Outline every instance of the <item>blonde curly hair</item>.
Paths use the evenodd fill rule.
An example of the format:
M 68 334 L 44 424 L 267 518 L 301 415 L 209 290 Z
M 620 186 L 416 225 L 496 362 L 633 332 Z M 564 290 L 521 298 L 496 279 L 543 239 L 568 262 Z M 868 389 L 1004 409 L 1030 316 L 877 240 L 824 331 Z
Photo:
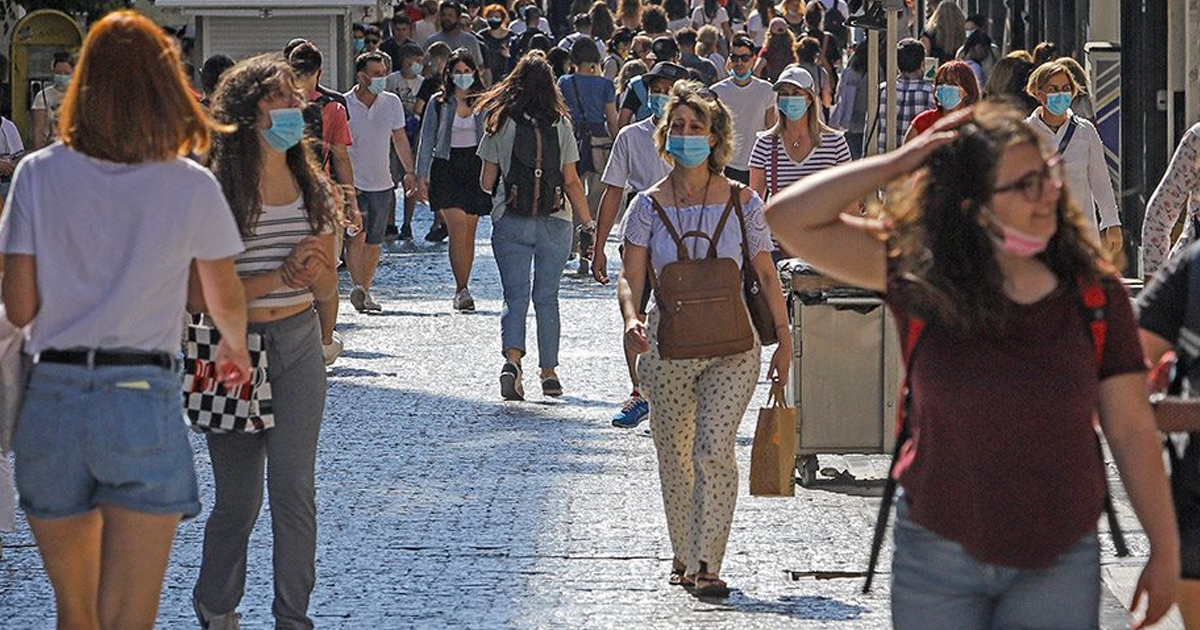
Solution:
M 667 150 L 667 141 L 674 112 L 680 107 L 688 107 L 704 123 L 709 126 L 709 137 L 713 142 L 708 161 L 708 169 L 715 174 L 722 174 L 733 155 L 734 145 L 732 115 L 728 107 L 720 101 L 716 95 L 700 83 L 695 81 L 679 81 L 673 86 L 662 119 L 655 130 L 655 142 L 660 156 L 669 163 L 674 164 L 673 158 Z

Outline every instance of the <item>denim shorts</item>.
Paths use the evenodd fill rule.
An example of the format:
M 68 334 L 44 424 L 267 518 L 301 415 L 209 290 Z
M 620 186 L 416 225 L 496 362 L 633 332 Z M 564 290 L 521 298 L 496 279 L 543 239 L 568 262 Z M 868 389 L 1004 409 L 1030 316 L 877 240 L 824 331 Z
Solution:
M 396 202 L 396 189 L 370 192 L 357 190 L 357 199 L 358 207 L 363 216 L 363 220 L 366 243 L 376 245 L 383 243 L 390 213 Z
M 180 377 L 175 372 L 154 366 L 95 367 L 40 362 L 34 366 L 14 437 L 15 473 L 22 508 L 28 515 L 49 520 L 82 514 L 104 504 L 150 514 L 181 514 L 187 519 L 200 513 L 197 483 L 182 405 Z

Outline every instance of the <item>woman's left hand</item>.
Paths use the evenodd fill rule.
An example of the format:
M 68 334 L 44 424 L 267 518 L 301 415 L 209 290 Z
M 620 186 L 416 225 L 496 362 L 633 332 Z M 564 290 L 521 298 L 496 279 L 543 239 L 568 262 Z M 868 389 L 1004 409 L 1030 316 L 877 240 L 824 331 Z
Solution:
M 767 375 L 768 379 L 780 383 L 786 383 L 789 375 L 792 356 L 791 338 L 785 337 L 780 339 L 778 344 L 774 350 Z

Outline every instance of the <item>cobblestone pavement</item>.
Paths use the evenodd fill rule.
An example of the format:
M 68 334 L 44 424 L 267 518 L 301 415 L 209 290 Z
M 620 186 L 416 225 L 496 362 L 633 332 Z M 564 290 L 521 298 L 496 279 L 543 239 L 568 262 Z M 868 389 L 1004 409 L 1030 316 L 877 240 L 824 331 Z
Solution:
M 419 245 L 383 256 L 376 295 L 386 312 L 363 317 L 344 305 L 339 326 L 347 349 L 330 373 L 328 403 L 318 457 L 319 552 L 312 615 L 322 628 L 785 628 L 888 628 L 887 562 L 873 594 L 860 595 L 878 486 L 804 490 L 787 499 L 750 498 L 746 483 L 756 407 L 765 403 L 767 387 L 762 382 L 737 439 L 742 486 L 724 573 L 736 591 L 726 602 L 702 602 L 666 584 L 670 556 L 649 429 L 621 431 L 607 421 L 629 388 L 620 350 L 620 321 L 612 288 L 565 277 L 562 292 L 562 377 L 567 396 L 558 401 L 543 401 L 533 375 L 527 378 L 531 402 L 502 403 L 498 396 L 500 286 L 487 239 L 490 223 L 482 222 L 473 290 L 479 307 L 477 314 L 451 313 L 452 284 L 444 246 Z M 53 599 L 28 529 L 22 521 L 18 533 L 5 535 L 0 571 L 0 629 L 53 628 Z M 162 628 L 194 628 L 189 593 L 198 571 L 203 523 L 213 499 L 211 470 L 202 440 L 193 439 L 205 513 L 181 526 L 166 580 L 159 623 Z M 240 608 L 245 628 L 271 628 L 270 510 L 266 505 L 252 538 L 247 593 Z M 1128 627 L 1117 601 L 1106 593 L 1105 627 Z M 1134 552 L 1146 554 L 1145 538 L 1132 531 Z M 416 233 L 422 235 L 430 218 L 419 210 Z M 536 366 L 536 348 L 531 347 L 527 366 Z M 1136 522 L 1126 507 L 1123 512 L 1132 530 Z

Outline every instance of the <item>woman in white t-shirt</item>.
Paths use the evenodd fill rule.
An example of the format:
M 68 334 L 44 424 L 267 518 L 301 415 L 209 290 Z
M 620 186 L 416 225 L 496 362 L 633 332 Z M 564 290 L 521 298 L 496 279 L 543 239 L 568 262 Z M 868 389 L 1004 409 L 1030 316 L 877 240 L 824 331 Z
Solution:
M 703 0 L 703 4 L 692 11 L 691 16 L 692 27 L 698 30 L 705 25 L 711 25 L 719 29 L 726 41 L 732 41 L 732 29 L 726 8 L 720 5 L 719 0 Z
M 62 143 L 28 156 L 17 168 L 9 202 L 0 219 L 0 250 L 4 255 L 3 295 L 9 321 L 28 328 L 24 350 L 34 360 L 14 441 L 19 495 L 55 594 L 59 628 L 114 628 L 148 630 L 154 626 L 163 579 L 178 522 L 201 512 L 176 367 L 190 266 L 194 259 L 202 291 L 222 339 L 215 356 L 215 377 L 230 385 L 245 383 L 251 373 L 246 345 L 245 304 L 232 259 L 243 247 L 221 190 L 209 172 L 181 155 L 207 151 L 212 124 L 183 81 L 179 58 L 166 34 L 153 22 L 134 12 L 113 12 L 92 26 L 84 43 L 76 81 L 69 86 L 62 110 Z M 146 89 L 127 90 L 135 82 Z
M 263 336 L 268 363 L 266 378 L 271 390 L 275 427 L 256 432 L 234 431 L 206 434 L 216 489 L 216 501 L 205 528 L 203 555 L 192 601 L 202 627 L 221 627 L 236 614 L 246 576 L 248 533 L 253 529 L 262 505 L 265 466 L 273 526 L 273 554 L 277 569 L 274 574 L 274 614 L 277 627 L 312 627 L 306 607 L 315 582 L 316 518 L 314 478 L 317 441 L 324 410 L 326 377 L 322 346 L 332 344 L 338 297 L 334 257 L 334 188 L 314 161 L 305 135 L 300 96 L 288 66 L 269 54 L 241 61 L 225 74 L 212 103 L 215 119 L 236 129 L 215 139 L 210 167 L 223 188 L 243 238 L 245 252 L 237 257 L 236 266 L 248 304 L 249 331 Z M 194 293 L 188 305 L 194 313 L 207 309 Z

